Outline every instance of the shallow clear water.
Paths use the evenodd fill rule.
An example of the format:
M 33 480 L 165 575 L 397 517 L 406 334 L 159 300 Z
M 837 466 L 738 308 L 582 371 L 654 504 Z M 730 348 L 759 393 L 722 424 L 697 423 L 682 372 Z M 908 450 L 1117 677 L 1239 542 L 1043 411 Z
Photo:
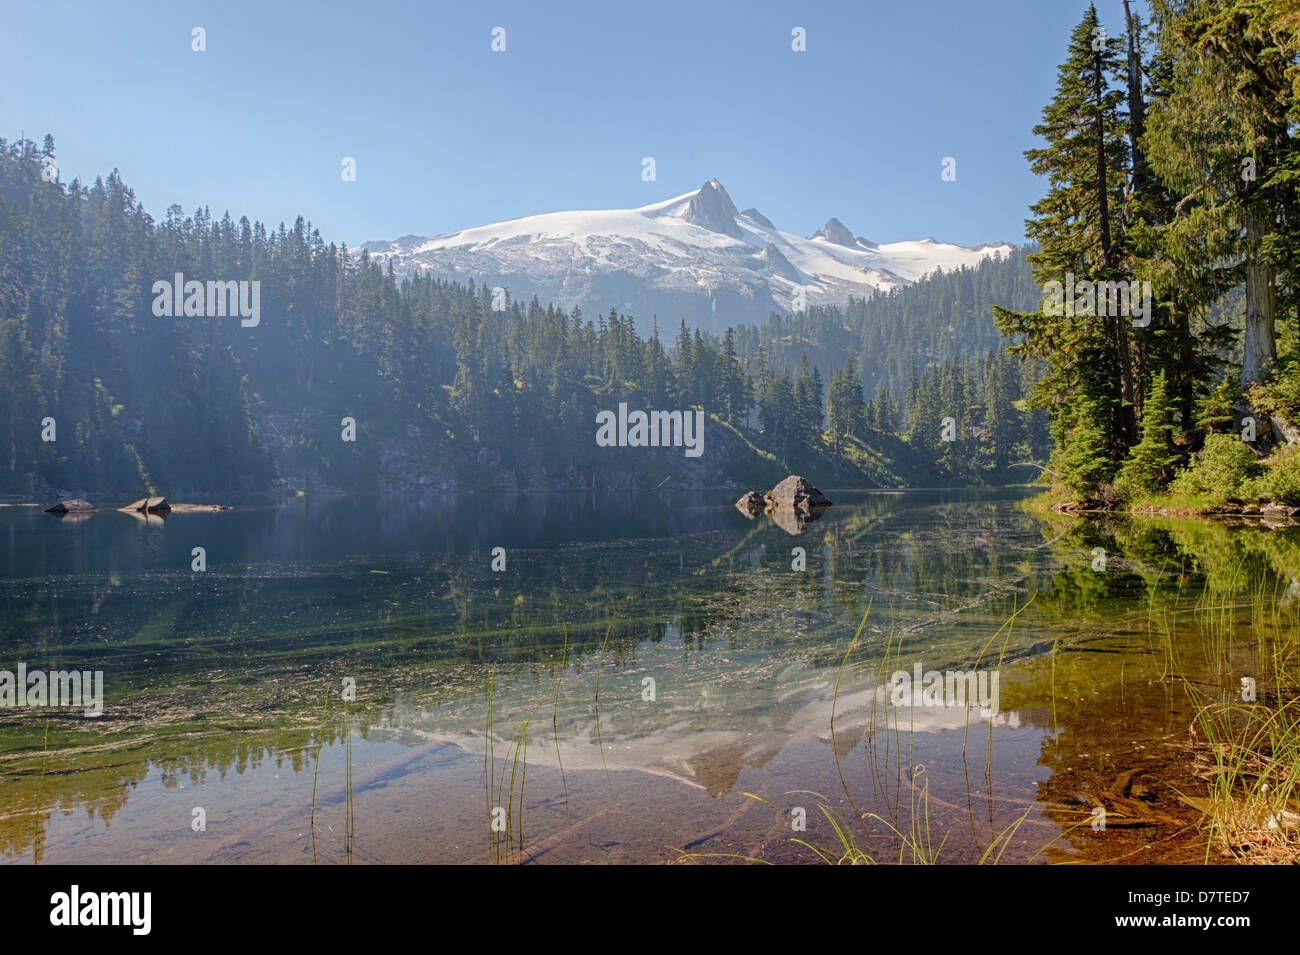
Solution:
M 876 861 L 1064 861 L 1202 861 L 1205 841 L 1166 789 L 1190 783 L 1188 678 L 1226 692 L 1259 665 L 1251 580 L 1289 581 L 1293 531 L 1175 525 L 1107 526 L 1077 519 L 1046 522 L 1017 506 L 1026 491 L 995 491 L 829 492 L 836 505 L 803 527 L 743 516 L 724 493 L 458 498 L 411 505 L 369 498 L 242 508 L 149 521 L 107 509 L 83 520 L 58 520 L 33 508 L 0 508 L 0 668 L 103 670 L 104 715 L 54 708 L 0 708 L 0 857 L 11 862 L 631 862 L 819 859 L 809 844 L 843 854 L 831 817 Z M 893 706 L 890 676 L 921 670 L 998 672 L 996 712 L 965 706 Z M 1210 639 L 1203 618 L 1208 579 L 1227 609 Z M 1099 795 L 1113 813 L 1104 832 L 1088 825 Z M 192 571 L 192 548 L 205 548 L 207 570 Z M 496 547 L 504 548 L 505 570 L 492 570 Z

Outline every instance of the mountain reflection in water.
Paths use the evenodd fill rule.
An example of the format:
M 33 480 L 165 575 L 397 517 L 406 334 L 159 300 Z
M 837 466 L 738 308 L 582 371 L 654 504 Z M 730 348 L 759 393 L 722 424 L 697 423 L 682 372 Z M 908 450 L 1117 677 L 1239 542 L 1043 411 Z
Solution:
M 106 718 L 86 721 L 63 711 L 0 710 L 0 846 L 7 861 L 304 861 L 344 861 L 345 747 L 352 739 L 356 862 L 485 862 L 501 856 L 488 825 L 497 798 L 511 805 L 511 858 L 526 861 L 675 861 L 679 852 L 816 862 L 794 843 L 786 812 L 806 808 L 809 842 L 834 845 L 836 834 L 819 808 L 850 818 L 878 861 L 897 861 L 915 848 L 914 823 L 925 817 L 941 861 L 976 862 L 995 845 L 1006 862 L 1131 856 L 1130 861 L 1170 861 L 1194 843 L 1156 838 L 1187 824 L 1165 797 L 1166 782 L 1189 770 L 1187 695 L 1167 678 L 1176 642 L 1150 628 L 1152 606 L 1188 622 L 1212 557 L 1295 582 L 1292 530 L 1107 526 L 1074 517 L 1052 526 L 1016 506 L 1026 491 L 854 492 L 834 489 L 835 508 L 790 523 L 739 514 L 726 494 L 571 495 L 401 502 L 356 499 L 265 505 L 151 521 L 109 509 L 71 525 L 28 508 L 0 508 L 0 665 L 104 670 Z M 1001 701 L 994 717 L 963 707 L 892 707 L 888 675 L 920 664 L 924 669 L 999 670 Z M 1177 663 L 1209 684 L 1235 686 L 1251 664 L 1246 610 L 1237 629 L 1209 655 L 1189 648 Z M 1115 829 L 1102 841 L 1086 822 L 1098 799 L 1115 808 Z M 1111 570 L 1099 575 L 1089 567 L 1091 548 L 1106 545 Z M 1245 607 L 1254 577 L 1238 574 L 1238 591 L 1221 597 Z M 189 570 L 193 546 L 206 547 L 208 572 Z M 806 571 L 792 570 L 793 533 L 806 553 Z M 190 830 L 193 807 L 206 808 L 207 831 Z M 356 680 L 356 702 L 340 701 L 342 679 Z M 493 548 L 506 549 L 506 571 L 491 570 Z M 1141 800 L 1114 781 L 1141 781 Z M 317 783 L 315 845 L 308 827 Z

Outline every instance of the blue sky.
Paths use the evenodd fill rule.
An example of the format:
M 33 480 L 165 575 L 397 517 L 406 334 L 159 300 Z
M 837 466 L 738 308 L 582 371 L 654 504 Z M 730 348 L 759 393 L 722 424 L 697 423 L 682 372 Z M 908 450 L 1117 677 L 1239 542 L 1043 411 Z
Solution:
M 786 3 L 766 2 L 362 2 L 72 3 L 7 0 L 0 71 L 0 136 L 56 137 L 60 176 L 91 179 L 116 167 L 156 219 L 173 203 L 277 223 L 302 213 L 330 240 L 351 244 L 408 234 L 434 234 L 538 212 L 640 206 L 686 192 L 717 176 L 741 209 L 754 205 L 784 231 L 807 235 L 836 215 L 856 234 L 881 242 L 929 236 L 963 244 L 1022 239 L 1026 208 L 1043 190 L 1023 160 L 1071 31 L 1088 5 L 1080 0 L 928 0 Z M 1098 0 L 1098 11 L 1112 33 L 1123 29 L 1121 0 Z M 957 182 L 941 182 L 940 163 L 946 155 L 957 159 Z M 807 52 L 791 51 L 792 28 L 805 28 Z M 206 52 L 191 51 L 191 29 L 206 29 Z M 356 158 L 356 182 L 339 177 L 344 156 Z M 506 52 L 491 51 L 491 30 L 505 27 Z M 642 158 L 655 157 L 657 181 L 642 181 Z

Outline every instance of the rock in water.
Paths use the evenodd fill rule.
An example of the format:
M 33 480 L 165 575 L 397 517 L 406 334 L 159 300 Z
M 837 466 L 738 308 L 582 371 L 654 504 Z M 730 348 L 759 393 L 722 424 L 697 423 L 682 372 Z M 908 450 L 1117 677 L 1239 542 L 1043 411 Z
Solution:
M 96 510 L 96 506 L 82 499 L 74 498 L 62 500 L 45 510 L 46 513 L 57 514 L 62 514 L 84 512 L 91 512 Z
M 1294 507 L 1276 503 L 1269 503 L 1260 509 L 1261 514 L 1268 516 L 1275 516 L 1293 517 L 1300 513 L 1300 507 Z
M 735 506 L 743 512 L 752 517 L 764 509 L 766 503 L 764 497 L 755 491 L 749 491 L 738 500 Z
M 774 506 L 785 508 L 795 508 L 807 510 L 816 507 L 825 507 L 833 504 L 816 488 L 799 475 L 790 475 L 772 489 L 768 496 Z
M 134 511 L 144 513 L 165 513 L 169 511 L 170 507 L 165 497 L 156 496 L 138 500 L 120 510 Z

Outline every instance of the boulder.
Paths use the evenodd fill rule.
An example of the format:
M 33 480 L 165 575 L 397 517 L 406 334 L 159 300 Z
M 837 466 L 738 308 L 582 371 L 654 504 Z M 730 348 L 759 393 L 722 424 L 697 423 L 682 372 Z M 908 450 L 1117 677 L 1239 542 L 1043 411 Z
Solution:
M 150 497 L 138 500 L 120 510 L 134 511 L 144 513 L 166 513 L 171 509 L 165 497 Z
M 1276 503 L 1269 503 L 1261 508 L 1260 513 L 1263 515 L 1273 517 L 1293 517 L 1300 513 L 1300 507 L 1294 507 Z
M 735 506 L 743 512 L 752 517 L 765 508 L 766 503 L 764 497 L 755 491 L 749 491 L 738 500 Z
M 80 498 L 71 498 L 61 500 L 45 510 L 46 513 L 57 514 L 63 514 L 85 512 L 92 512 L 96 510 L 96 506 Z
M 812 508 L 829 506 L 833 503 L 823 495 L 819 490 L 799 475 L 790 475 L 770 491 L 767 496 L 771 505 L 776 507 L 808 510 Z

